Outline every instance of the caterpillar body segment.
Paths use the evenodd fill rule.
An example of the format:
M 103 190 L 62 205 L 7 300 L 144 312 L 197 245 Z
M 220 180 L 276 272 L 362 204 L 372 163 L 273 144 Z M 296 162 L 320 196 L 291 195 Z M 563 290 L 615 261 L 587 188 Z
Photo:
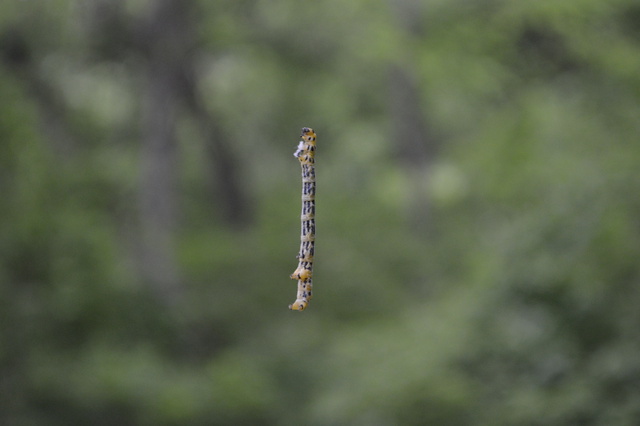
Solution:
M 315 162 L 316 134 L 311 128 L 303 127 L 300 141 L 294 155 L 300 161 L 302 176 L 302 195 L 301 228 L 300 249 L 297 258 L 299 262 L 295 271 L 289 277 L 298 281 L 297 297 L 294 303 L 289 305 L 289 309 L 301 311 L 305 309 L 312 297 L 312 277 L 315 235 L 315 194 L 316 190 L 315 173 Z

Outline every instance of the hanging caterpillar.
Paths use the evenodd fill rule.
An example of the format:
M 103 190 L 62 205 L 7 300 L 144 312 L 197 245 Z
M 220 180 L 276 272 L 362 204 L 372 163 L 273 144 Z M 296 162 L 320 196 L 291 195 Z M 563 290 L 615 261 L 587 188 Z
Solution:
M 297 288 L 297 297 L 294 303 L 290 305 L 288 309 L 302 311 L 307 307 L 312 295 L 312 274 L 315 238 L 315 193 L 316 189 L 315 176 L 315 162 L 316 134 L 311 128 L 306 127 L 302 129 L 301 139 L 294 155 L 300 162 L 302 174 L 302 201 L 300 249 L 297 258 L 299 262 L 295 271 L 289 277 L 298 281 Z

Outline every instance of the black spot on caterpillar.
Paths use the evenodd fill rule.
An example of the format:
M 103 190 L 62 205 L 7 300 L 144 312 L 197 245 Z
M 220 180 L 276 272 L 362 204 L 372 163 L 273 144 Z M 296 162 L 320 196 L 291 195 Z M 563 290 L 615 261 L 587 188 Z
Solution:
M 296 257 L 299 261 L 297 268 L 289 277 L 298 281 L 297 297 L 294 303 L 289 305 L 289 309 L 301 311 L 305 309 L 312 297 L 312 274 L 315 238 L 315 193 L 316 189 L 315 176 L 315 162 L 316 134 L 311 128 L 306 127 L 302 128 L 301 140 L 293 156 L 300 161 L 302 176 L 302 188 L 301 239 L 300 250 Z

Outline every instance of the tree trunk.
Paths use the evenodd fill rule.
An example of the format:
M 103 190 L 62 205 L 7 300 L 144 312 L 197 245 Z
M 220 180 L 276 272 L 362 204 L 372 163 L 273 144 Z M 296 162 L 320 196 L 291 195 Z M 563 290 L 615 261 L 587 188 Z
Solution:
M 415 77 L 414 66 L 410 59 L 394 62 L 389 67 L 390 114 L 392 125 L 392 138 L 396 143 L 396 147 L 399 159 L 404 166 L 409 184 L 411 196 L 408 207 L 408 218 L 414 228 L 428 230 L 430 205 L 428 194 L 428 188 L 429 168 L 434 161 L 437 149 L 437 142 L 429 126 L 420 90 L 420 86 Z M 406 34 L 407 38 L 416 37 L 422 37 L 422 15 L 421 10 L 423 6 L 421 0 L 390 0 L 390 4 L 395 16 L 397 24 L 402 32 Z
M 177 157 L 176 126 L 179 110 L 181 82 L 181 63 L 190 44 L 185 7 L 188 2 L 180 0 L 159 0 L 149 23 L 147 38 L 148 59 L 147 84 L 143 102 L 140 194 L 141 260 L 141 273 L 144 281 L 149 284 L 160 300 L 169 305 L 178 303 L 183 292 L 180 281 L 175 251 L 175 233 L 177 225 Z

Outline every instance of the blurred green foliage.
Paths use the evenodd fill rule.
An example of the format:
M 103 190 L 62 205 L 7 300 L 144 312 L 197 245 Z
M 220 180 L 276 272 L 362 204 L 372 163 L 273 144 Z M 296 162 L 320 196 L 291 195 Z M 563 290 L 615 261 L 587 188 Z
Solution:
M 146 57 L 131 47 L 140 23 L 150 19 L 154 1 L 78 2 L 70 0 L 25 0 L 0 3 L 0 423 L 8 425 L 583 425 L 633 426 L 640 423 L 640 77 L 640 5 L 631 0 L 441 1 L 320 0 L 306 4 L 290 1 L 193 1 L 188 20 L 194 42 L 188 54 L 199 79 L 202 99 L 240 162 L 240 181 L 249 198 L 253 219 L 241 227 L 226 224 L 217 207 L 226 201 L 210 189 L 205 142 L 192 116 L 181 110 L 178 122 L 178 219 L 174 245 L 184 298 L 169 307 L 141 277 L 137 263 L 138 201 Z M 317 244 L 313 302 L 303 314 L 286 310 L 295 295 L 295 283 L 287 277 L 295 267 L 299 233 L 299 167 L 292 155 L 301 126 L 312 126 L 318 134 Z M 392 65 L 406 70 L 415 80 L 420 112 L 437 144 L 437 151 L 417 168 L 398 156 L 389 82 Z

